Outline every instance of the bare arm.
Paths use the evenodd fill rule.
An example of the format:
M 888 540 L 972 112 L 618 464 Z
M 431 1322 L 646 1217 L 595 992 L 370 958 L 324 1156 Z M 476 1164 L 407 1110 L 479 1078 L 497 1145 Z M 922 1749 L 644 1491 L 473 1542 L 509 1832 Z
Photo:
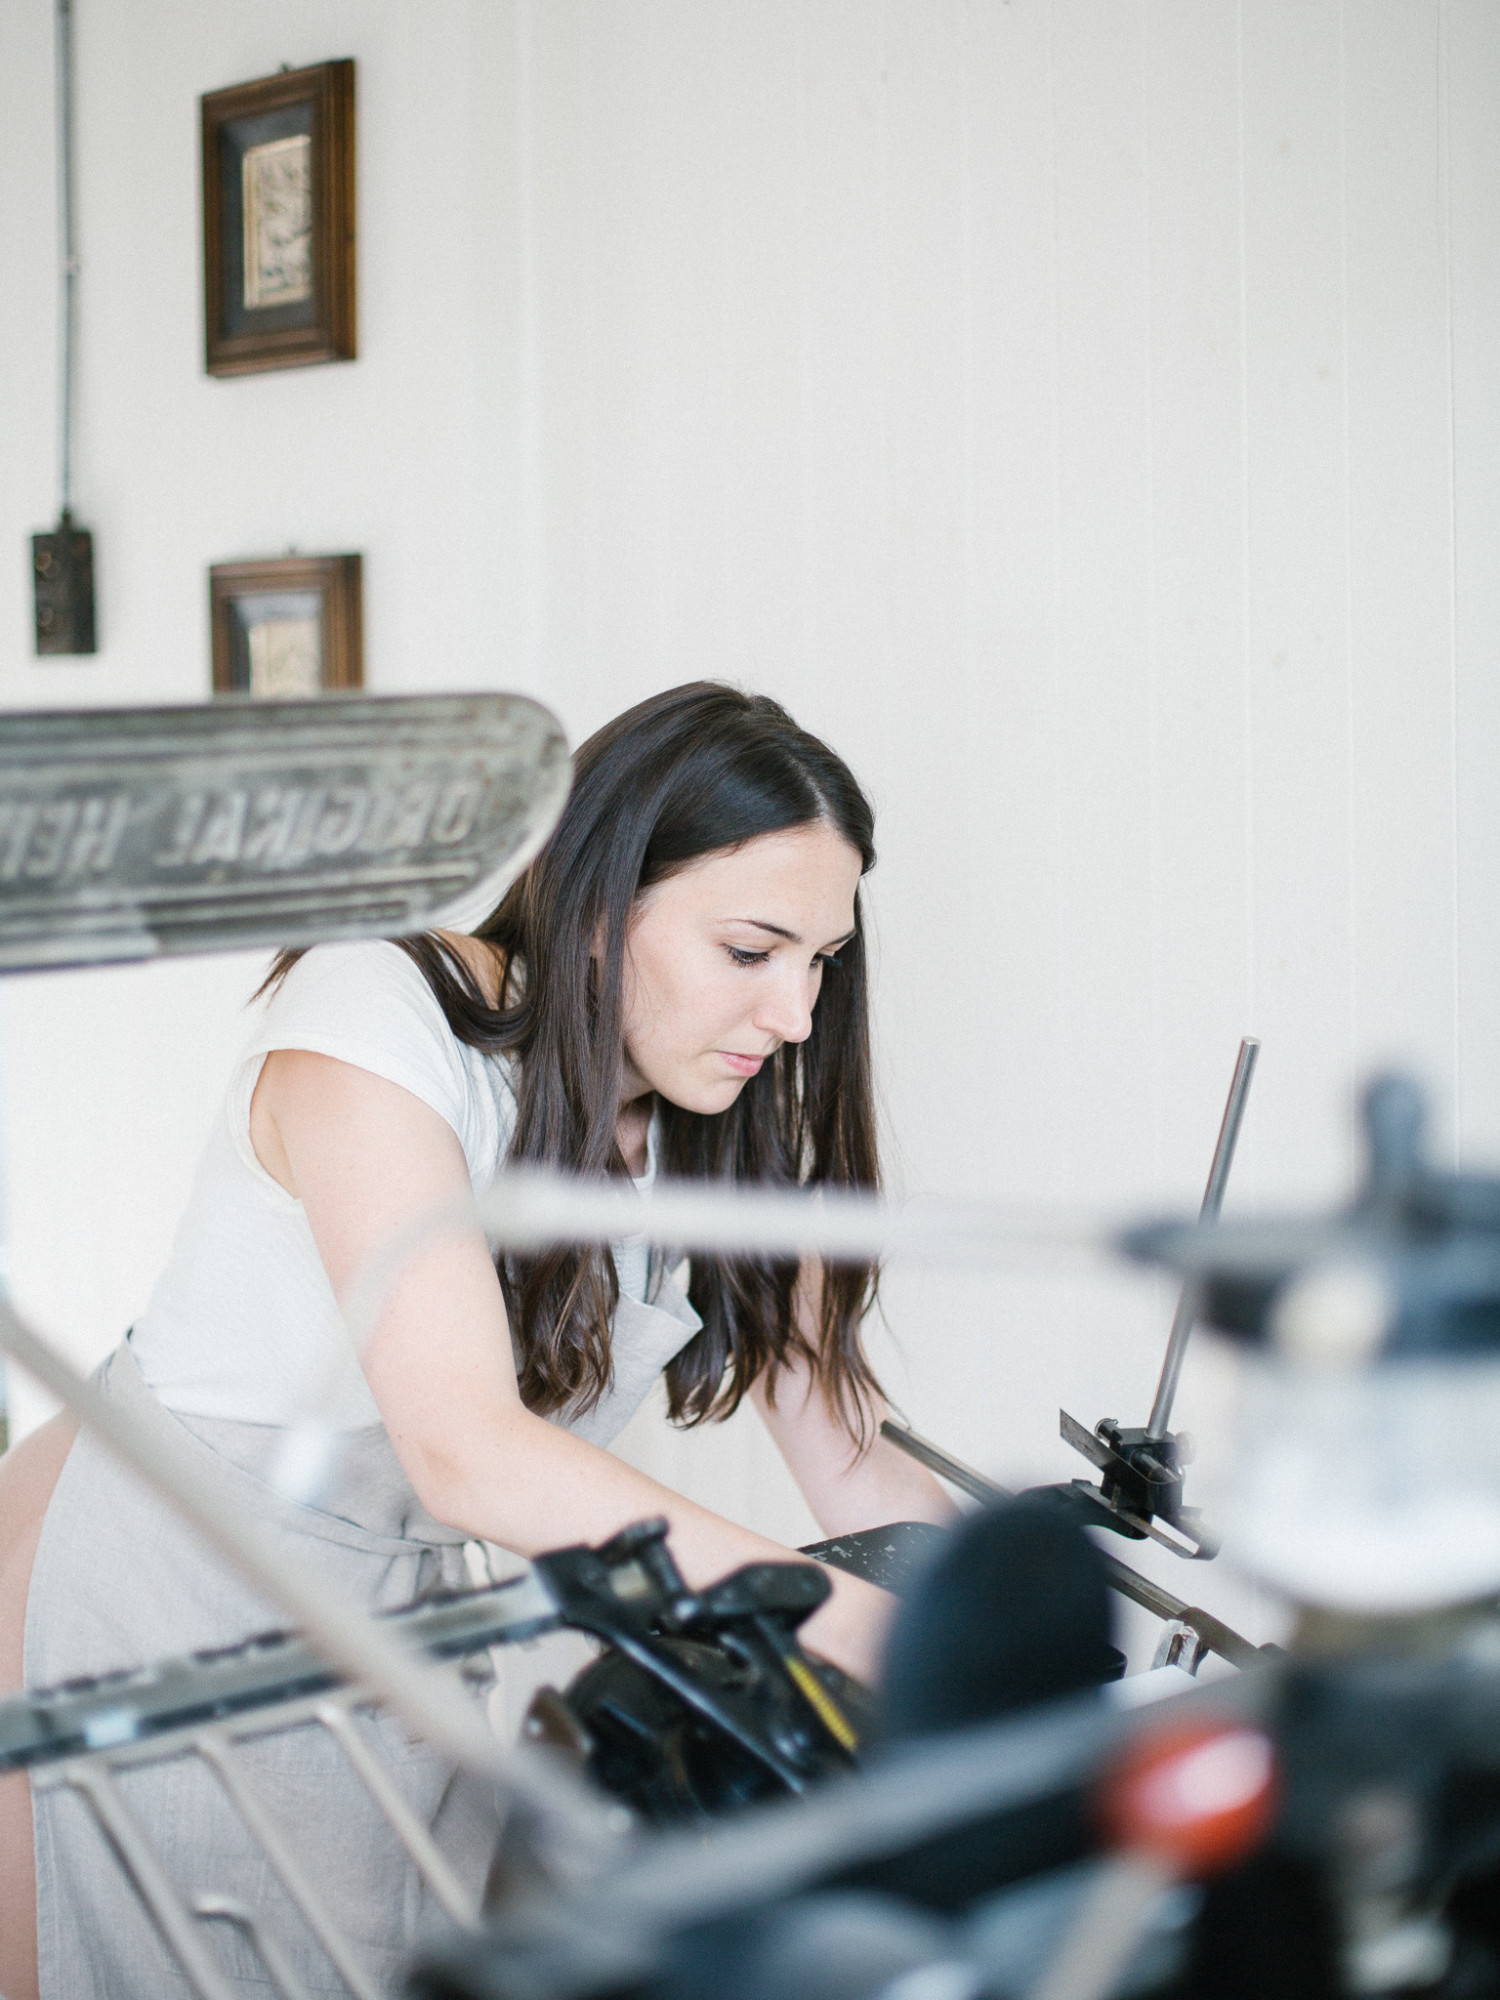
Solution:
M 436 1519 L 526 1556 L 565 1544 L 601 1541 L 631 1521 L 658 1514 L 668 1517 L 674 1554 L 690 1584 L 700 1586 L 749 1561 L 787 1559 L 790 1551 L 691 1502 L 605 1452 L 529 1412 L 519 1397 L 503 1294 L 478 1228 L 438 1241 L 412 1260 L 395 1284 L 361 1361 L 398 1455 L 418 1496 Z M 410 1092 L 351 1065 L 308 1052 L 278 1051 L 267 1057 L 252 1103 L 251 1137 L 265 1170 L 302 1201 L 333 1290 L 341 1297 L 375 1248 L 404 1224 L 468 1192 L 469 1178 L 459 1141 L 446 1122 Z M 832 1571 L 834 1594 L 805 1629 L 809 1644 L 864 1680 L 873 1678 L 891 1603 L 883 1592 Z
M 763 1377 L 752 1390 L 752 1399 L 825 1534 L 831 1537 L 901 1521 L 923 1521 L 946 1526 L 960 1515 L 933 1475 L 879 1435 L 879 1424 L 888 1412 L 883 1402 L 876 1402 L 866 1414 L 873 1440 L 861 1451 L 812 1378 L 805 1362 L 784 1368 L 770 1384 Z M 816 1345 L 819 1302 L 819 1274 L 816 1264 L 806 1264 L 794 1303 L 799 1329 L 810 1345 Z

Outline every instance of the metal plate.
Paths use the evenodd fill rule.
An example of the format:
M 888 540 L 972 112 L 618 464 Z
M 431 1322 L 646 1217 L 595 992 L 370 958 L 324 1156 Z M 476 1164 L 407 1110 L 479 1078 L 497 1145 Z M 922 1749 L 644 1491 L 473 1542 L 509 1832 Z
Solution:
M 864 1579 L 898 1596 L 904 1596 L 948 1538 L 951 1530 L 924 1522 L 900 1521 L 885 1526 L 801 1546 L 800 1553 Z
M 22 713 L 0 716 L 0 972 L 415 932 L 457 901 L 494 903 L 546 839 L 566 798 L 571 766 L 562 728 L 544 707 L 518 694 L 469 694 L 431 697 L 332 697 L 300 702 L 223 702 L 179 708 Z
M 340 1684 L 344 1677 L 310 1644 L 296 1635 L 273 1632 L 247 1639 L 242 1644 L 20 1694 L 0 1702 L 0 1771 L 54 1764 L 89 1750 L 135 1744 L 157 1745 L 212 1718 L 259 1713 Z M 559 1628 L 561 1619 L 543 1581 L 529 1571 L 500 1585 L 421 1602 L 390 1615 L 390 1622 L 431 1657 L 460 1658 L 492 1646 L 527 1641 Z

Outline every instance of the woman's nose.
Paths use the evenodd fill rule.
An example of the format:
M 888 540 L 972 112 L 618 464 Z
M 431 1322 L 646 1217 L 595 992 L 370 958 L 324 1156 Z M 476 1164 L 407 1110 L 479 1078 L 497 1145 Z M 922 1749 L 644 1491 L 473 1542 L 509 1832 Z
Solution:
M 804 1042 L 810 1034 L 812 1023 L 812 981 L 805 972 L 791 967 L 787 977 L 777 981 L 773 989 L 766 993 L 753 1019 L 758 1031 L 773 1035 L 781 1042 L 794 1044 Z

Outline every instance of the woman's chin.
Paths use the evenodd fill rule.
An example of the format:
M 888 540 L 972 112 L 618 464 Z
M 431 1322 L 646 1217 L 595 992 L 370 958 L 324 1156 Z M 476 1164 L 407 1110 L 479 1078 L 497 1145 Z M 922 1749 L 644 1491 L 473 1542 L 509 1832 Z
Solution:
M 678 1079 L 667 1085 L 658 1083 L 655 1087 L 657 1095 L 681 1110 L 703 1116 L 717 1115 L 729 1109 L 737 1099 L 749 1078 L 724 1077 L 710 1080 Z

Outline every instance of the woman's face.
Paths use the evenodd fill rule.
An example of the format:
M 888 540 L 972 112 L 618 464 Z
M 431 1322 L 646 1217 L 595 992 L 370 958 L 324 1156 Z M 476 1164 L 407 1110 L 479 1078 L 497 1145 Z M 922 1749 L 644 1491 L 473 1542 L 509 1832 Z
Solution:
M 853 934 L 855 896 L 861 874 L 860 853 L 834 828 L 820 821 L 751 839 L 739 847 L 711 852 L 639 895 L 627 934 L 623 976 L 625 1073 L 622 1094 L 626 1103 L 652 1089 L 684 1110 L 712 1115 L 731 1106 L 746 1082 L 781 1045 L 807 1039 L 826 963 Z

